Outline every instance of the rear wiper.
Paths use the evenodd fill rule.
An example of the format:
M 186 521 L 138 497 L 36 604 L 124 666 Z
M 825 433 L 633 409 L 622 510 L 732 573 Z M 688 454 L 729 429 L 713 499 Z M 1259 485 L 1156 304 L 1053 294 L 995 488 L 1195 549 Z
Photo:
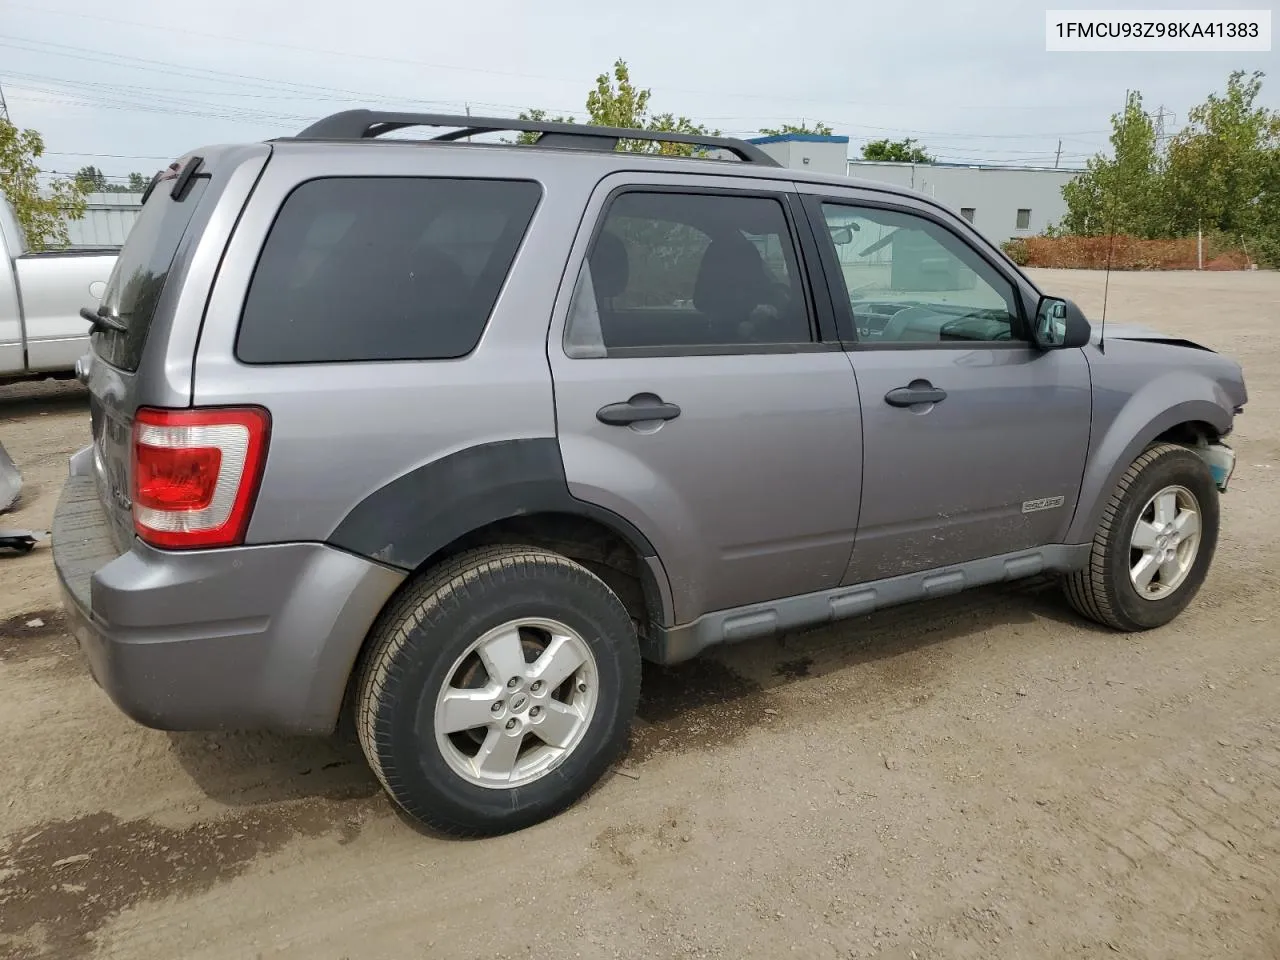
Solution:
M 127 326 L 120 318 L 108 313 L 103 313 L 101 307 L 96 311 L 86 307 L 82 307 L 79 312 L 80 316 L 91 324 L 91 332 L 104 332 L 108 330 L 119 332 L 127 332 Z

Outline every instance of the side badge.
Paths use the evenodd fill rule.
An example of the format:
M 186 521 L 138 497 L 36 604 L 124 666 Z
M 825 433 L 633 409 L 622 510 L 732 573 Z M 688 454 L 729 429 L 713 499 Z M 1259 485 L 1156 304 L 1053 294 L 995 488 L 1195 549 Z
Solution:
M 1026 501 L 1022 503 L 1022 513 L 1026 514 L 1045 510 L 1054 509 L 1063 506 L 1065 500 L 1065 496 L 1057 496 L 1053 497 Z

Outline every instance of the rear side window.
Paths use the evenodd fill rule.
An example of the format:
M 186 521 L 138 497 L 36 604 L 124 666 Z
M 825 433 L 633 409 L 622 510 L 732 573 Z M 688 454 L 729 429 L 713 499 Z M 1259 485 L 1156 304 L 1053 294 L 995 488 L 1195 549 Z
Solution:
M 237 357 L 245 364 L 447 359 L 468 355 L 478 342 L 541 196 L 540 186 L 528 181 L 408 178 L 324 178 L 303 183 L 288 196 L 268 236 L 249 287 L 237 340 Z
M 196 177 L 181 201 L 172 200 L 168 183 L 154 190 L 130 230 L 126 241 L 109 278 L 100 309 L 122 320 L 127 327 L 125 331 L 108 330 L 94 334 L 95 352 L 106 363 L 129 372 L 137 370 L 148 332 L 154 318 L 156 307 L 181 241 L 208 184 L 208 177 Z
M 813 336 L 796 251 L 783 207 L 777 198 L 748 195 L 629 191 L 612 200 L 578 280 L 565 337 L 567 354 L 574 357 L 674 354 L 692 350 L 726 352 L 811 343 Z

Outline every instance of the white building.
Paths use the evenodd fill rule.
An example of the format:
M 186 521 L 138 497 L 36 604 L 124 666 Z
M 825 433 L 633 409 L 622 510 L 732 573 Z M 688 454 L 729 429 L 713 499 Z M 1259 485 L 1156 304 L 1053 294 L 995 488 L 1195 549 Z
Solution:
M 944 163 L 920 164 L 848 159 L 848 136 L 787 135 L 756 138 L 752 141 L 785 166 L 823 174 L 846 175 L 866 180 L 886 182 L 917 191 L 940 202 L 961 214 L 992 241 L 1002 242 L 1015 237 L 1041 234 L 1049 224 L 1059 224 L 1067 211 L 1061 188 L 1081 172 L 1077 169 Z

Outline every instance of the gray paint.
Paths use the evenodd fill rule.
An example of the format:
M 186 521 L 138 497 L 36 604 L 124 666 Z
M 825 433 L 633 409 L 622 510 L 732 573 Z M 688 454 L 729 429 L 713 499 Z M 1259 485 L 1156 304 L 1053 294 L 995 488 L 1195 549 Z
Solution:
M 55 518 L 53 542 L 54 560 L 72 629 L 96 679 L 122 710 L 143 724 L 164 729 L 270 728 L 290 733 L 322 735 L 334 730 L 350 672 L 370 623 L 403 579 L 404 573 L 316 543 L 177 553 L 157 551 L 135 541 L 126 553 L 115 549 L 90 477 L 73 477 L 66 482 Z
M 840 352 L 764 353 L 717 356 L 569 358 L 562 344 L 568 306 L 594 225 L 609 194 L 619 187 L 661 184 L 790 192 L 791 183 L 739 177 L 731 184 L 709 176 L 636 174 L 618 173 L 597 183 L 570 255 L 549 337 L 561 450 L 571 493 L 625 517 L 650 539 L 667 569 L 678 623 L 707 610 L 834 586 L 843 574 L 857 523 L 861 472 L 861 428 L 855 387 L 847 358 Z M 681 407 L 681 417 L 654 429 L 608 426 L 596 420 L 595 410 L 646 391 Z
M 655 655 L 677 658 L 704 644 L 856 614 L 880 605 L 1040 571 L 1068 569 L 1086 548 L 1116 477 L 1140 448 L 1178 420 L 1201 420 L 1224 433 L 1244 395 L 1239 365 L 1204 350 L 1124 340 L 1041 353 L 1019 343 L 866 350 L 834 344 L 805 351 L 712 356 L 569 358 L 561 336 L 573 286 L 606 194 L 620 184 L 727 188 L 888 200 L 946 223 L 1006 276 L 1028 316 L 1041 291 L 990 242 L 937 202 L 909 189 L 782 169 L 608 153 L 459 144 L 279 142 L 199 151 L 212 178 L 175 260 L 136 376 L 93 363 L 88 378 L 98 409 L 101 500 L 128 489 L 129 430 L 136 407 L 262 403 L 273 415 L 267 466 L 244 548 L 175 554 L 152 550 L 132 539 L 128 507 L 114 505 L 115 541 L 97 520 L 92 537 L 64 525 L 55 536 L 55 559 L 95 672 L 133 714 L 162 725 L 230 724 L 319 731 L 336 715 L 347 673 L 371 622 L 404 573 L 323 544 L 360 503 L 403 478 L 477 445 L 527 439 L 558 442 L 569 492 L 630 522 L 656 549 L 649 564 L 667 637 Z M 470 356 L 452 361 L 244 366 L 233 355 L 241 304 L 269 226 L 290 190 L 315 175 L 458 176 L 536 179 L 544 195 L 479 344 Z M 645 391 L 682 406 L 681 417 L 658 426 L 606 427 L 594 411 Z M 938 382 L 949 397 L 926 411 L 888 407 L 883 393 L 919 377 Z M 1021 502 L 1060 497 L 1062 507 L 1022 513 Z M 75 558 L 75 544 L 92 540 L 108 555 L 94 558 Z M 67 490 L 84 500 L 86 483 L 73 479 Z M 59 507 L 59 522 L 77 516 L 75 504 Z

